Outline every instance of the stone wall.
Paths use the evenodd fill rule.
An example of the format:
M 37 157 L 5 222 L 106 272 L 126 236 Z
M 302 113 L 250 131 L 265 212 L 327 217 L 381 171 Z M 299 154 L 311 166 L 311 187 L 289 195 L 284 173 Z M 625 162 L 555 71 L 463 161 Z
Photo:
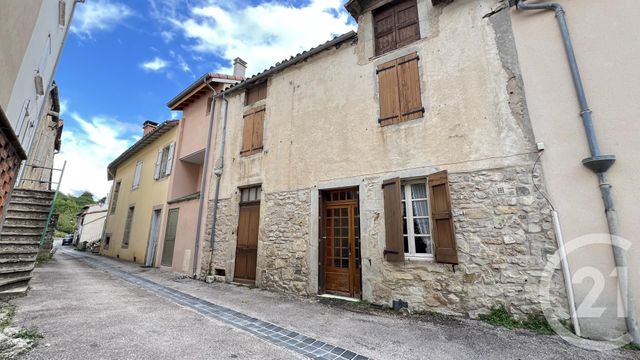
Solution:
M 549 255 L 556 251 L 556 244 L 552 227 L 550 206 L 533 185 L 531 170 L 533 163 L 525 165 L 498 169 L 458 173 L 450 173 L 450 186 L 460 265 L 455 266 L 424 260 L 407 259 L 401 264 L 385 262 L 382 255 L 385 245 L 384 216 L 381 183 L 392 174 L 363 177 L 360 189 L 363 299 L 378 304 L 390 306 L 393 300 L 401 299 L 408 302 L 412 311 L 430 311 L 475 317 L 499 305 L 505 305 L 510 312 L 517 316 L 540 312 L 539 284 Z M 311 189 L 263 194 L 257 262 L 257 285 L 269 290 L 302 295 L 315 295 L 317 259 L 311 257 L 317 253 L 317 234 L 312 233 L 314 218 Z M 238 198 L 220 200 L 213 269 L 226 269 L 226 282 L 233 279 L 238 211 Z M 563 281 L 557 271 L 550 293 L 553 306 L 561 317 L 566 316 L 567 306 Z M 210 248 L 205 244 L 201 275 L 209 275 Z M 536 185 L 543 182 L 540 173 L 533 175 Z M 207 225 L 207 236 L 211 230 L 211 210 Z
M 550 208 L 543 196 L 535 190 L 531 177 L 531 167 L 514 167 L 505 169 L 450 174 L 450 187 L 460 265 L 455 266 L 426 261 L 408 260 L 401 264 L 384 262 L 381 258 L 373 259 L 372 273 L 366 275 L 370 288 L 371 302 L 389 305 L 393 299 L 401 299 L 408 302 L 410 309 L 421 311 L 425 310 L 476 317 L 499 305 L 505 305 L 510 312 L 519 315 L 541 312 L 538 286 L 549 255 L 556 251 L 556 244 L 552 228 Z M 566 312 L 567 306 L 562 278 L 555 276 L 551 291 L 551 301 L 562 317 Z M 370 221 L 376 229 L 368 229 L 370 234 L 379 234 L 377 246 L 384 248 L 384 228 L 381 221 Z M 543 183 L 540 174 L 534 174 L 536 184 Z M 380 180 L 369 179 L 377 188 Z M 374 253 L 381 253 L 380 249 L 375 249 Z
M 308 284 L 310 280 L 310 271 L 307 255 L 310 245 L 309 231 L 311 218 L 310 190 L 300 190 L 296 191 L 272 193 L 264 195 L 261 208 L 261 233 L 258 252 L 259 285 L 267 289 L 292 293 L 308 295 Z
M 206 230 L 203 245 L 203 250 L 201 259 L 200 276 L 203 278 L 210 275 L 215 275 L 215 269 L 221 269 L 225 270 L 226 281 L 230 281 L 234 278 L 232 276 L 235 257 L 236 232 L 238 221 L 238 205 L 236 199 L 220 199 L 218 203 L 218 208 L 215 243 L 214 242 L 213 262 L 211 258 L 212 253 L 210 243 L 212 227 L 213 211 L 213 202 L 211 199 L 208 204 L 208 212 L 206 224 Z

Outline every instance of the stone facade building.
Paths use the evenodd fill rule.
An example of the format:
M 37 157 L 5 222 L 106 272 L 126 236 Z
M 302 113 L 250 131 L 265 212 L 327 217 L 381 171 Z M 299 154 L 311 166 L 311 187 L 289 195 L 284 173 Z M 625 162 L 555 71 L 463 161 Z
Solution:
M 495 1 L 359 1 L 351 0 L 346 7 L 358 22 L 358 29 L 287 60 L 218 94 L 216 145 L 210 157 L 215 165 L 208 191 L 209 214 L 199 262 L 200 276 L 231 282 L 240 282 L 290 294 L 339 296 L 360 299 L 383 305 L 405 302 L 411 310 L 475 316 L 503 304 L 516 316 L 540 312 L 543 301 L 551 302 L 561 317 L 568 313 L 563 279 L 554 277 L 548 299 L 540 299 L 539 292 L 547 258 L 557 250 L 549 205 L 544 196 L 545 186 L 527 108 L 513 34 L 508 11 L 485 18 L 499 4 Z

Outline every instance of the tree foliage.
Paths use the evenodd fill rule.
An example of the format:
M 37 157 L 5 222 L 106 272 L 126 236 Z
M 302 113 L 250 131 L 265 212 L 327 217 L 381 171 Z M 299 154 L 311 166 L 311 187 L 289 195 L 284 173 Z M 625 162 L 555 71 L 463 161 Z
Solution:
M 56 230 L 66 233 L 73 233 L 75 229 L 77 214 L 81 211 L 84 206 L 92 204 L 96 202 L 92 193 L 86 191 L 76 198 L 76 196 L 59 193 L 55 203 L 54 212 L 55 213 L 59 214 L 59 217 Z

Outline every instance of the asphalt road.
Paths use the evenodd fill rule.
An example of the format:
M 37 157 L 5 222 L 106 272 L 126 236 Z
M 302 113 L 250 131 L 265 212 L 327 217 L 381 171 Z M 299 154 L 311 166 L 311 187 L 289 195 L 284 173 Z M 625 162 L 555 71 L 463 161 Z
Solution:
M 23 357 L 29 359 L 298 359 L 305 357 L 282 346 L 275 345 L 224 321 L 211 318 L 124 279 L 117 274 L 134 274 L 139 278 L 250 316 L 375 359 L 638 359 L 638 352 L 619 351 L 604 353 L 588 351 L 573 347 L 557 337 L 538 336 L 522 331 L 516 332 L 497 328 L 480 322 L 468 320 L 417 320 L 382 314 L 374 315 L 346 310 L 342 308 L 319 303 L 314 299 L 298 299 L 261 290 L 225 284 L 209 284 L 180 277 L 172 273 L 156 269 L 143 269 L 136 265 L 93 256 L 78 259 L 76 255 L 87 256 L 66 248 L 57 254 L 52 261 L 36 269 L 30 295 L 12 302 L 18 307 L 14 325 L 37 328 L 45 336 L 40 345 Z M 101 263 L 103 268 L 88 265 Z M 114 270 L 105 271 L 104 266 Z

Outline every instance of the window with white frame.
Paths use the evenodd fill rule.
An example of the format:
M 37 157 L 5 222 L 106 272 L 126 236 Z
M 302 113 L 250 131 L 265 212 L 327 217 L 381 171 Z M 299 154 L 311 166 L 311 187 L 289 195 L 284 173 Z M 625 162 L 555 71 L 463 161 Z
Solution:
M 140 186 L 143 161 L 137 161 L 132 184 L 132 190 L 136 189 Z
M 155 166 L 154 177 L 157 180 L 168 177 L 171 173 L 174 154 L 175 147 L 175 143 L 171 143 L 171 144 L 158 150 L 158 154 Z
M 407 257 L 433 258 L 433 251 L 431 233 L 427 179 L 421 179 L 419 180 L 403 182 L 401 187 L 403 219 L 404 251 Z

